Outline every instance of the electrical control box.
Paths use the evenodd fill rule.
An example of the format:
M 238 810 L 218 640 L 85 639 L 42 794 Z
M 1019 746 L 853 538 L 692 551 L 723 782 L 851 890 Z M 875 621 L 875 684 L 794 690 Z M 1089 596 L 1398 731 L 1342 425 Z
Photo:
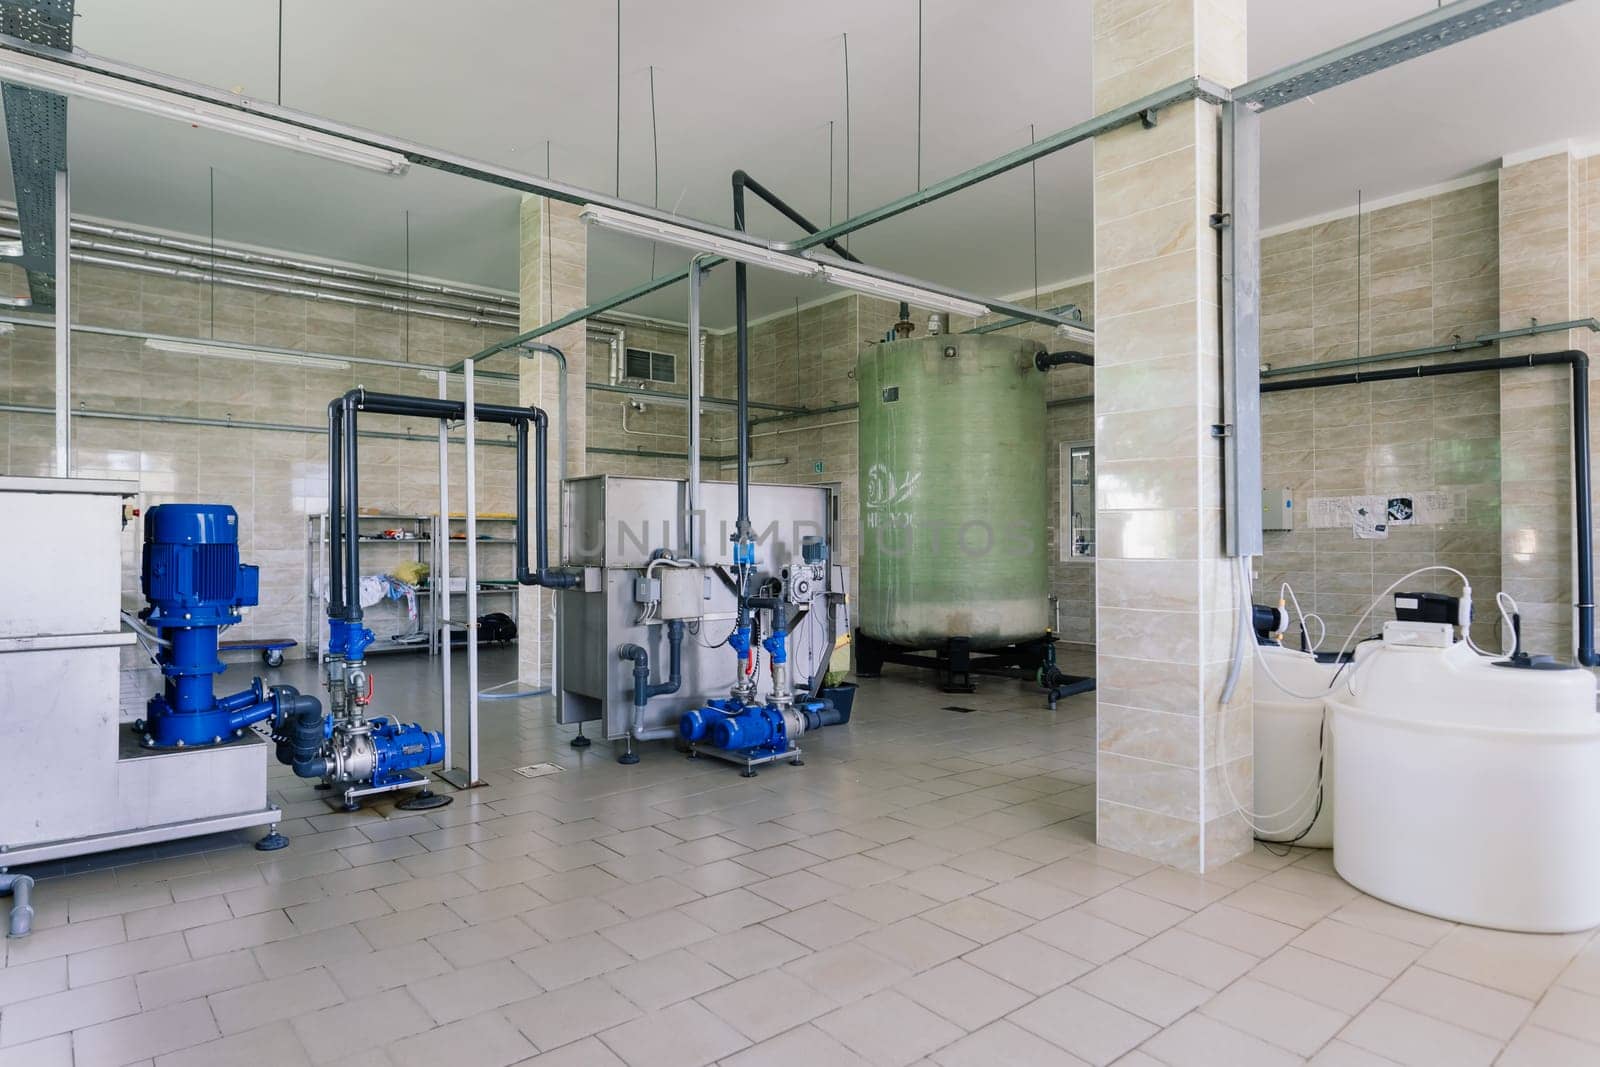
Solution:
M 659 616 L 663 620 L 700 618 L 705 612 L 705 603 L 709 595 L 709 576 L 702 567 L 663 567 L 658 572 L 660 601 Z
M 1267 488 L 1262 491 L 1262 527 L 1264 531 L 1286 532 L 1295 530 L 1294 522 L 1293 501 L 1291 492 L 1288 488 L 1278 489 Z

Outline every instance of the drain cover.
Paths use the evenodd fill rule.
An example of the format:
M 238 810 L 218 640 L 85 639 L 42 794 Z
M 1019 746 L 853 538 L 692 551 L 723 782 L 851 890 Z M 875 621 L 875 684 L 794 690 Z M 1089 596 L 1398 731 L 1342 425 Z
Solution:
M 964 714 L 975 713 L 977 709 L 970 707 L 955 705 L 947 705 L 942 709 Z
M 562 771 L 562 767 L 553 763 L 541 763 L 514 768 L 515 773 L 525 778 L 533 779 Z

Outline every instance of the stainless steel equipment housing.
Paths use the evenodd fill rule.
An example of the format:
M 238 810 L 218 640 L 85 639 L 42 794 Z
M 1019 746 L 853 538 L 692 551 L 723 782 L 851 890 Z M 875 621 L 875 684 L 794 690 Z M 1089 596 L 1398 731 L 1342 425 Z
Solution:
M 640 624 L 641 606 L 635 599 L 635 585 L 658 548 L 684 554 L 685 480 L 601 475 L 563 482 L 563 564 L 585 571 L 581 586 L 561 592 L 559 723 L 602 722 L 606 740 L 619 740 L 629 733 L 633 682 L 630 664 L 617 659 L 621 644 L 635 643 L 649 651 L 654 677 L 666 677 L 669 645 L 660 618 Z M 683 644 L 681 691 L 652 699 L 643 718 L 646 729 L 674 728 L 683 711 L 713 697 L 726 697 L 737 673 L 735 655 L 723 642 L 734 625 L 735 595 L 720 574 L 733 564 L 730 539 L 736 507 L 736 484 L 729 482 L 701 482 L 703 544 L 697 558 L 711 576 L 708 601 Z M 801 538 L 821 535 L 833 545 L 834 491 L 826 485 L 751 484 L 750 507 L 758 537 L 755 568 L 762 577 L 777 580 L 786 566 L 802 563 Z M 818 669 L 830 644 L 847 585 L 844 567 L 829 565 L 829 592 L 791 625 L 791 677 L 800 685 Z M 761 700 L 771 692 L 771 678 L 762 670 L 759 679 Z

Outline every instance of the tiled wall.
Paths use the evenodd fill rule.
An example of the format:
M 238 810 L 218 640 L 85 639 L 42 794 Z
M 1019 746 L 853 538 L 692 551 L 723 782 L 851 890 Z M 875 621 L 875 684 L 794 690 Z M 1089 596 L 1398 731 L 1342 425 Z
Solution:
M 169 501 L 228 503 L 239 511 L 242 560 L 261 566 L 261 604 L 225 637 L 305 636 L 308 517 L 325 509 L 327 486 L 326 404 L 355 384 L 390 392 L 436 396 L 437 381 L 406 369 L 356 364 L 340 370 L 172 354 L 147 349 L 140 340 L 77 332 L 73 339 L 72 405 L 79 410 L 290 424 L 309 428 L 303 433 L 80 417 L 71 422 L 76 475 L 138 480 L 143 508 Z M 74 271 L 75 319 L 85 324 L 410 362 L 422 368 L 452 362 L 499 338 L 488 329 L 380 312 L 187 282 L 86 265 Z M 430 513 L 437 510 L 438 469 L 435 424 L 370 415 L 363 428 L 415 431 L 417 442 L 363 437 L 360 476 L 362 507 L 385 512 Z M 48 407 L 53 404 L 53 330 L 20 326 L 0 340 L 0 392 L 8 403 Z M 53 422 L 49 416 L 0 412 L 0 470 L 21 475 L 53 474 Z M 483 447 L 478 462 L 480 512 L 506 512 L 513 508 L 514 468 L 510 448 Z M 141 530 L 135 524 L 124 537 L 124 606 L 137 611 Z M 372 544 L 363 550 L 363 571 L 374 574 L 413 552 Z M 395 604 L 368 609 L 380 637 L 406 628 Z M 516 402 L 516 383 L 482 380 L 478 398 L 487 402 Z M 453 455 L 452 509 L 462 507 L 463 459 L 459 444 Z M 20 276 L 7 276 L 8 291 L 26 291 Z M 499 429 L 485 429 L 484 440 L 506 437 Z
M 1495 640 L 1494 594 L 1500 589 L 1500 375 L 1490 373 L 1267 394 L 1263 398 L 1264 485 L 1292 490 L 1297 514 L 1294 533 L 1269 533 L 1255 600 L 1275 603 L 1281 581 L 1291 582 L 1305 610 L 1323 614 L 1335 649 L 1376 594 L 1415 567 L 1437 563 L 1459 567 L 1472 579 L 1479 621 L 1475 631 L 1480 643 Z M 1497 330 L 1499 322 L 1497 186 L 1493 180 L 1364 214 L 1359 242 L 1355 216 L 1342 218 L 1265 238 L 1262 248 L 1262 359 L 1274 369 L 1434 345 Z M 1391 528 L 1386 540 L 1358 540 L 1350 529 L 1311 529 L 1307 504 L 1311 497 L 1459 489 L 1468 501 L 1465 523 Z M 1407 587 L 1457 592 L 1458 582 L 1436 573 L 1407 583 Z M 1434 362 L 1420 357 L 1384 366 Z M 1472 355 L 1493 356 L 1492 347 Z

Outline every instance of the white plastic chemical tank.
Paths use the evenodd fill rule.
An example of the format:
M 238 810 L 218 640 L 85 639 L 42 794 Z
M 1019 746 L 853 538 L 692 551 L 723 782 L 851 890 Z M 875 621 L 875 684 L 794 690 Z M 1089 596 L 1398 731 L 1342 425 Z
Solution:
M 1318 662 L 1312 654 L 1268 644 L 1257 650 L 1271 672 L 1255 670 L 1253 726 L 1255 836 L 1265 840 L 1291 842 L 1303 847 L 1328 848 L 1333 846 L 1333 811 L 1334 785 L 1332 761 L 1324 759 L 1324 700 L 1294 695 L 1324 693 L 1332 680 L 1338 665 Z M 1320 764 L 1322 773 L 1320 810 L 1316 785 Z
M 1583 669 L 1543 671 L 1498 667 L 1462 643 L 1425 647 L 1402 635 L 1404 624 L 1390 622 L 1383 641 L 1361 645 L 1354 667 L 1353 693 L 1342 688 L 1329 698 L 1333 764 L 1339 785 L 1334 808 L 1334 864 L 1339 874 L 1356 888 L 1403 907 L 1456 921 L 1525 932 L 1575 932 L 1600 925 L 1600 773 L 1600 728 L 1594 675 Z

